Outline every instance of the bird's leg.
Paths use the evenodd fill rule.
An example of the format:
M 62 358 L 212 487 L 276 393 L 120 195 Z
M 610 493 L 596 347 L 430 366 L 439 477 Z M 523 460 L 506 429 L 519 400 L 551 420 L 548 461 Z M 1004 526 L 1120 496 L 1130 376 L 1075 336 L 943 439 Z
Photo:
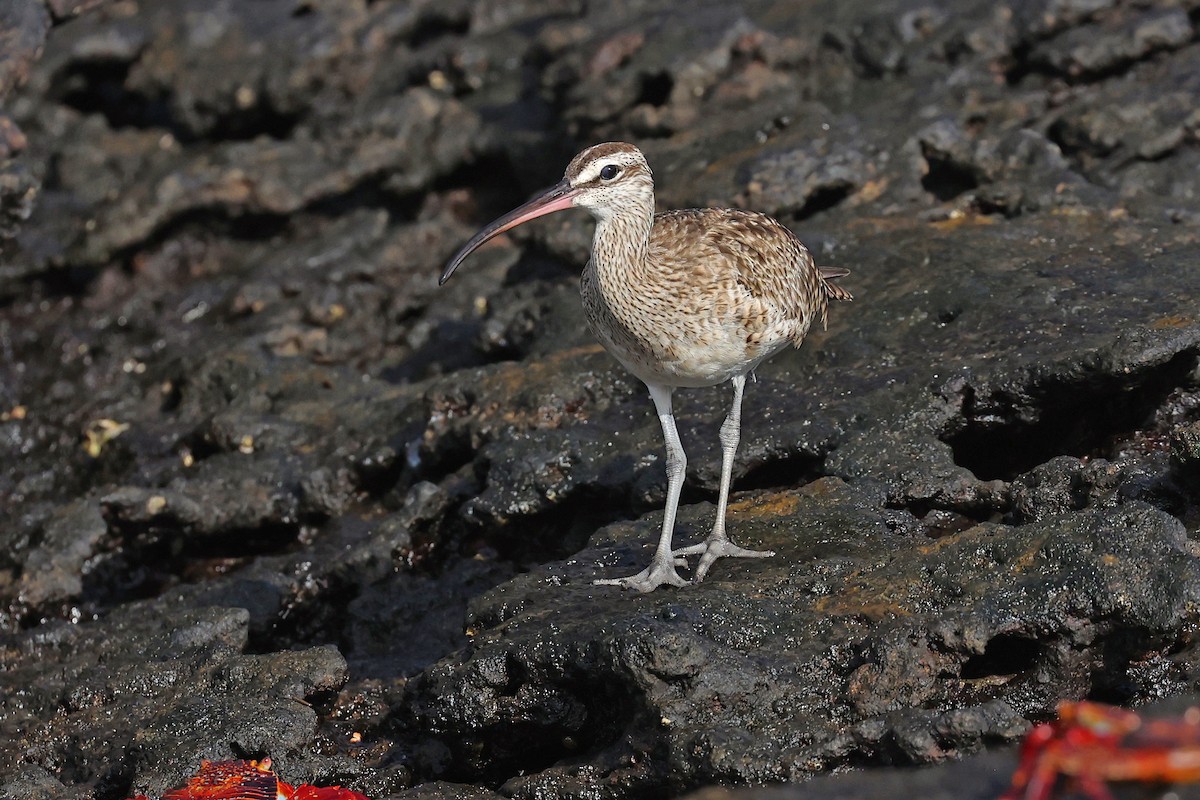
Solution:
M 664 385 L 646 383 L 658 413 L 666 445 L 668 488 L 661 535 L 651 564 L 643 571 L 630 577 L 618 579 L 595 580 L 594 584 L 613 585 L 649 592 L 663 584 L 683 586 L 688 583 L 676 573 L 676 566 L 686 564 L 681 559 L 677 561 L 672 552 L 672 537 L 677 509 L 686 467 L 686 457 L 679 438 L 672 412 L 672 388 Z
M 746 379 L 744 375 L 738 375 L 731 379 L 735 391 L 731 408 L 720 430 L 720 440 L 722 447 L 722 469 L 718 507 L 713 530 L 704 543 L 679 549 L 674 552 L 676 557 L 697 554 L 702 554 L 695 571 L 693 582 L 701 582 L 714 561 L 723 556 L 763 558 L 774 556 L 774 551 L 756 551 L 739 547 L 730 542 L 726 533 L 725 519 L 732 474 L 733 460 L 740 440 L 740 411 Z

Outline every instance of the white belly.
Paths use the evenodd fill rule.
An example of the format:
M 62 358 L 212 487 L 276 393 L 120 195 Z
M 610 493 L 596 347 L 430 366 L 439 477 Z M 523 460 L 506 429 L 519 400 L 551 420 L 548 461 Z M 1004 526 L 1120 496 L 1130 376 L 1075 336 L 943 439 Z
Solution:
M 644 331 L 635 336 L 611 323 L 601 324 L 589 314 L 589 326 L 606 350 L 633 374 L 645 382 L 681 387 L 700 387 L 716 385 L 750 372 L 762 362 L 788 345 L 790 340 L 782 337 L 753 347 L 747 346 L 746 337 L 733 325 L 714 325 L 695 330 L 665 331 L 657 336 L 646 336 Z

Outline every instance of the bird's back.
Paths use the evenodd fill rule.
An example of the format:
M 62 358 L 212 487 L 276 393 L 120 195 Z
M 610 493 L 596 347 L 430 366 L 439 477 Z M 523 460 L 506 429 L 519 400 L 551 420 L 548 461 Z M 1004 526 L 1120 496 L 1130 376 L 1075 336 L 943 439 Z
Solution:
M 829 298 L 849 299 L 848 293 L 829 282 L 844 270 L 829 276 L 817 266 L 808 250 L 790 230 L 769 215 L 737 209 L 705 208 L 677 210 L 657 214 L 651 233 L 649 261 L 658 263 L 660 276 L 686 275 L 686 285 L 678 288 L 683 293 L 705 285 L 704 295 L 725 298 L 743 317 L 747 335 L 765 343 L 781 336 L 799 346 L 815 318 L 824 321 Z

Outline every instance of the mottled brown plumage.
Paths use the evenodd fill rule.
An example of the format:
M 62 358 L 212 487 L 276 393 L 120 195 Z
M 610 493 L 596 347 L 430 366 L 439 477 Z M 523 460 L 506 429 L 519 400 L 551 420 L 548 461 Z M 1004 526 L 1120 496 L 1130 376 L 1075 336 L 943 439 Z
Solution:
M 686 563 L 682 556 L 701 554 L 693 580 L 702 581 L 713 561 L 722 556 L 763 557 L 773 553 L 747 550 L 733 545 L 726 536 L 724 521 L 734 453 L 739 439 L 741 399 L 747 375 L 759 364 L 789 344 L 799 347 L 815 319 L 825 324 L 829 299 L 850 300 L 852 295 L 832 282 L 848 271 L 817 267 L 807 249 L 784 225 L 761 213 L 730 209 L 687 209 L 654 214 L 652 173 L 641 151 L 627 143 L 604 143 L 584 150 L 571 161 L 561 182 L 483 229 L 451 260 L 441 279 L 444 283 L 467 255 L 489 238 L 532 218 L 571 207 L 585 207 L 597 220 L 590 259 L 581 276 L 581 293 L 588 322 L 605 348 L 647 386 L 658 411 L 667 445 L 668 494 L 660 542 L 650 567 L 629 578 L 601 581 L 649 592 L 663 583 L 685 585 L 675 568 Z M 672 552 L 671 537 L 686 461 L 671 412 L 672 389 L 713 385 L 726 381 L 734 383 L 734 402 L 721 431 L 723 458 L 719 505 L 713 531 L 704 543 Z

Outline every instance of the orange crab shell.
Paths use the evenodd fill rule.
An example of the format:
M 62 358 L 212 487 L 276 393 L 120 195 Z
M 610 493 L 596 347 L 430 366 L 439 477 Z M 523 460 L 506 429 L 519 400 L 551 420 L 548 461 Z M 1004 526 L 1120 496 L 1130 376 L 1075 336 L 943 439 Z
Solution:
M 1085 701 L 1065 701 L 1059 704 L 1059 720 L 1038 725 L 1025 738 L 1011 785 L 999 800 L 1051 800 L 1060 777 L 1066 777 L 1075 783 L 1079 792 L 1095 800 L 1113 800 L 1105 782 L 1138 781 L 1153 783 L 1200 783 L 1200 709 L 1191 708 L 1180 718 L 1143 720 L 1137 713 L 1108 705 Z
M 294 786 L 278 779 L 271 769 L 271 760 L 267 758 L 260 761 L 231 760 L 215 762 L 203 761 L 199 772 L 189 780 L 184 787 L 166 792 L 162 800 L 369 800 L 364 795 L 341 787 L 319 787 L 307 784 Z M 138 795 L 131 800 L 149 800 L 143 795 Z

